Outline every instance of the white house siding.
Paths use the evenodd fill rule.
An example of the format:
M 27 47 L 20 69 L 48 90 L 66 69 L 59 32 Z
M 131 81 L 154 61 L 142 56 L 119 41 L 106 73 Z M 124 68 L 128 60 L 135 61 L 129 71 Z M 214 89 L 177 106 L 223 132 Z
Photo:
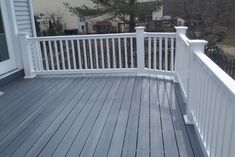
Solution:
M 159 20 L 163 16 L 163 7 L 161 7 L 161 9 L 157 11 L 155 11 L 152 13 L 153 20 Z M 154 0 L 138 0 L 138 2 L 153 2 Z M 155 1 L 161 1 L 161 0 L 155 0 Z M 162 0 L 163 1 L 163 0 Z
M 33 28 L 32 17 L 30 16 L 34 16 L 29 13 L 31 13 L 30 6 L 30 0 L 14 0 L 14 5 L 16 20 L 18 31 L 20 33 L 27 33 L 31 36 L 33 36 Z
M 153 20 L 159 20 L 163 15 L 163 7 L 160 7 L 162 8 L 158 11 L 153 12 L 153 15 L 152 13 Z

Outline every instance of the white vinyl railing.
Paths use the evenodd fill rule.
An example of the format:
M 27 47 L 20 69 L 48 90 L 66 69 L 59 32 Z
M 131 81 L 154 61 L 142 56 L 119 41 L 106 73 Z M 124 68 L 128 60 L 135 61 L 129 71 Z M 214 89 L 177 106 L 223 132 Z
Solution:
M 176 71 L 178 79 L 185 93 L 187 108 L 187 115 L 185 116 L 186 122 L 194 124 L 202 145 L 205 149 L 205 155 L 211 157 L 233 157 L 235 153 L 235 125 L 234 121 L 235 117 L 235 81 L 230 77 L 211 60 L 204 53 L 204 47 L 207 42 L 202 40 L 190 40 L 185 36 L 186 30 L 185 26 L 177 29 L 177 50 L 181 53 L 177 53 L 176 60 Z
M 205 155 L 211 157 L 232 157 L 235 153 L 235 124 L 233 120 L 235 119 L 235 82 L 204 54 L 204 47 L 208 42 L 201 40 L 189 40 L 186 36 L 187 27 L 176 27 L 176 33 L 150 33 L 144 32 L 144 27 L 136 27 L 136 33 L 112 34 L 51 37 L 29 37 L 25 35 L 20 35 L 21 46 L 23 54 L 24 66 L 25 74 L 26 78 L 32 78 L 36 75 L 43 74 L 89 73 L 137 72 L 138 74 L 153 73 L 175 76 L 181 87 L 185 100 L 187 111 L 185 118 L 186 123 L 190 123 L 195 125 L 196 131 L 203 147 Z
M 25 35 L 20 35 L 22 49 L 27 50 L 23 56 L 24 60 L 27 64 L 25 68 L 26 77 L 30 78 L 40 74 L 52 74 L 75 73 L 100 73 L 109 72 L 126 72 L 135 71 L 141 73 L 145 73 L 149 70 L 172 74 L 174 73 L 175 41 L 175 33 L 148 33 L 144 32 L 144 27 L 136 27 L 136 33 L 109 34 L 89 35 L 63 36 L 43 37 L 28 37 Z
M 134 45 L 136 45 L 136 38 L 134 33 L 129 33 L 127 34 L 121 34 L 99 35 L 93 35 L 71 36 L 54 37 L 50 37 L 28 38 L 27 40 L 29 44 L 32 48 L 32 54 L 34 57 L 34 74 L 46 73 L 67 72 L 77 72 L 86 70 L 123 69 L 127 69 L 136 68 L 136 49 Z
M 175 37 L 176 37 L 175 33 L 146 33 L 145 38 L 145 58 L 146 56 L 145 62 L 146 68 L 151 69 L 157 71 L 174 72 L 175 64 L 174 65 L 175 59 Z
M 193 72 L 190 74 L 189 95 L 189 109 L 193 117 L 199 132 L 201 138 L 203 142 L 207 152 L 211 157 L 219 157 L 223 156 L 230 157 L 234 156 L 235 152 L 234 148 L 235 144 L 235 86 L 235 82 L 203 53 L 195 51 L 193 52 L 194 62 L 192 62 L 191 68 Z

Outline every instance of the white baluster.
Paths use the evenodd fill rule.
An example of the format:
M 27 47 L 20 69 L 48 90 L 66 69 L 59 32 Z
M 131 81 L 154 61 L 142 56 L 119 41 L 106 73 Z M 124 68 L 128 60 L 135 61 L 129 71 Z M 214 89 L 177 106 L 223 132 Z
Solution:
M 38 55 L 39 58 L 38 59 L 39 67 L 39 71 L 44 71 L 42 58 L 42 54 L 41 43 L 40 41 L 36 41 L 36 48 L 37 50 L 36 51 Z
M 52 70 L 54 70 L 55 69 L 54 64 L 54 55 L 52 51 L 52 48 L 51 41 L 48 41 L 49 45 L 49 48 L 50 58 Z
M 154 37 L 154 47 L 153 51 L 154 57 L 153 56 L 154 63 L 153 61 L 154 65 L 154 69 L 158 68 L 157 67 L 156 63 L 157 57 L 157 48 L 156 37 Z
M 165 37 L 165 71 L 168 71 L 168 39 L 169 38 Z
M 97 43 L 97 39 L 93 39 L 95 40 L 95 48 L 96 62 L 96 69 L 99 69 L 99 61 L 98 50 Z
M 122 68 L 122 63 L 121 52 L 122 54 L 121 49 L 121 40 L 122 39 L 118 38 L 118 45 L 119 59 L 119 68 Z
M 110 69 L 110 49 L 109 42 L 109 38 L 107 38 L 106 41 L 107 55 L 107 59 L 108 69 Z
M 151 43 L 152 41 L 150 36 L 148 39 L 148 68 L 151 69 L 151 57 L 152 45 Z
M 77 68 L 77 64 L 76 60 L 75 51 L 74 40 L 71 40 L 72 51 L 73 61 L 73 65 L 74 65 L 73 69 L 76 70 Z
M 77 48 L 79 61 L 79 69 L 83 69 L 82 66 L 82 58 L 81 53 L 80 40 L 77 40 Z
M 174 38 L 171 38 L 171 72 L 175 71 L 174 70 Z
M 87 53 L 86 55 L 87 52 L 86 45 L 85 41 L 86 43 L 86 40 L 83 40 L 83 52 L 85 64 L 85 69 L 88 69 L 87 60 Z
M 104 54 L 104 50 L 103 43 L 103 39 L 100 39 L 101 49 L 101 53 L 102 65 L 102 69 L 105 69 Z
M 113 68 L 116 68 L 116 55 L 115 42 L 115 38 L 112 38 L 112 44 L 113 58 Z
M 57 64 L 57 70 L 60 70 L 60 65 L 58 52 L 58 48 L 57 45 L 58 47 L 57 42 L 55 39 L 54 43 L 54 47 L 56 58 L 56 64 L 57 62 L 56 66 Z
M 62 63 L 63 70 L 65 70 L 65 62 L 64 51 L 63 42 L 61 39 L 60 44 L 60 49 L 61 53 L 60 51 L 61 55 Z
M 90 61 L 91 67 L 89 68 L 93 69 L 93 57 L 92 52 L 91 39 L 89 39 L 89 50 L 90 54 L 89 52 L 90 56 Z
M 162 67 L 162 58 L 163 60 L 162 55 L 162 37 L 159 37 L 159 70 L 163 70 Z
M 130 40 L 131 54 L 131 68 L 134 68 L 134 57 L 133 52 L 134 54 L 133 49 L 133 38 L 131 36 Z
M 127 58 L 128 60 L 127 51 L 127 40 L 125 36 L 124 41 L 124 45 L 125 59 L 125 68 L 128 68 L 128 63 Z
M 43 44 L 44 53 L 44 57 L 46 65 L 46 69 L 47 71 L 50 70 L 49 67 L 48 58 L 46 45 L 46 41 L 44 41 Z

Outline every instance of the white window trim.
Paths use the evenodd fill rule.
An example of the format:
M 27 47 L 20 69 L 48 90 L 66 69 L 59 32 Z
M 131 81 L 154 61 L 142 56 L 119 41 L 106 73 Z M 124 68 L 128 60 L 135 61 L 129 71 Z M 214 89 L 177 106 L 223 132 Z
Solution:
M 11 27 L 12 22 L 10 17 L 9 12 L 7 8 L 8 5 L 9 7 L 7 0 L 1 0 L 1 3 L 0 7 L 1 5 L 2 18 L 4 22 L 3 21 L 4 31 L 6 35 L 7 46 L 10 59 L 5 62 L 4 61 L 0 63 L 6 66 L 9 66 L 10 69 L 13 70 L 17 68 L 16 61 L 16 56 L 14 51 L 15 49 L 14 50 L 14 45 Z

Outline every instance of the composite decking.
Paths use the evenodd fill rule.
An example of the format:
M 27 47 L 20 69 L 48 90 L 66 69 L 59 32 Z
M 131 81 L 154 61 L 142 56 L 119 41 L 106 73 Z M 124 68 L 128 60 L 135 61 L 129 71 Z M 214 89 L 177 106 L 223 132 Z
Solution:
M 107 156 L 112 157 L 184 157 L 203 156 L 198 144 L 196 136 L 190 126 L 185 126 L 183 119 L 184 107 L 182 100 L 176 86 L 169 77 L 151 75 L 147 76 L 136 76 L 135 74 L 103 75 L 91 75 L 47 76 L 43 76 L 30 80 L 25 80 L 21 79 L 1 89 L 5 94 L 0 97 L 0 157 L 12 156 L 19 157 L 23 156 L 34 157 L 36 156 L 45 157 L 53 156 L 58 157 L 62 156 L 103 157 Z

